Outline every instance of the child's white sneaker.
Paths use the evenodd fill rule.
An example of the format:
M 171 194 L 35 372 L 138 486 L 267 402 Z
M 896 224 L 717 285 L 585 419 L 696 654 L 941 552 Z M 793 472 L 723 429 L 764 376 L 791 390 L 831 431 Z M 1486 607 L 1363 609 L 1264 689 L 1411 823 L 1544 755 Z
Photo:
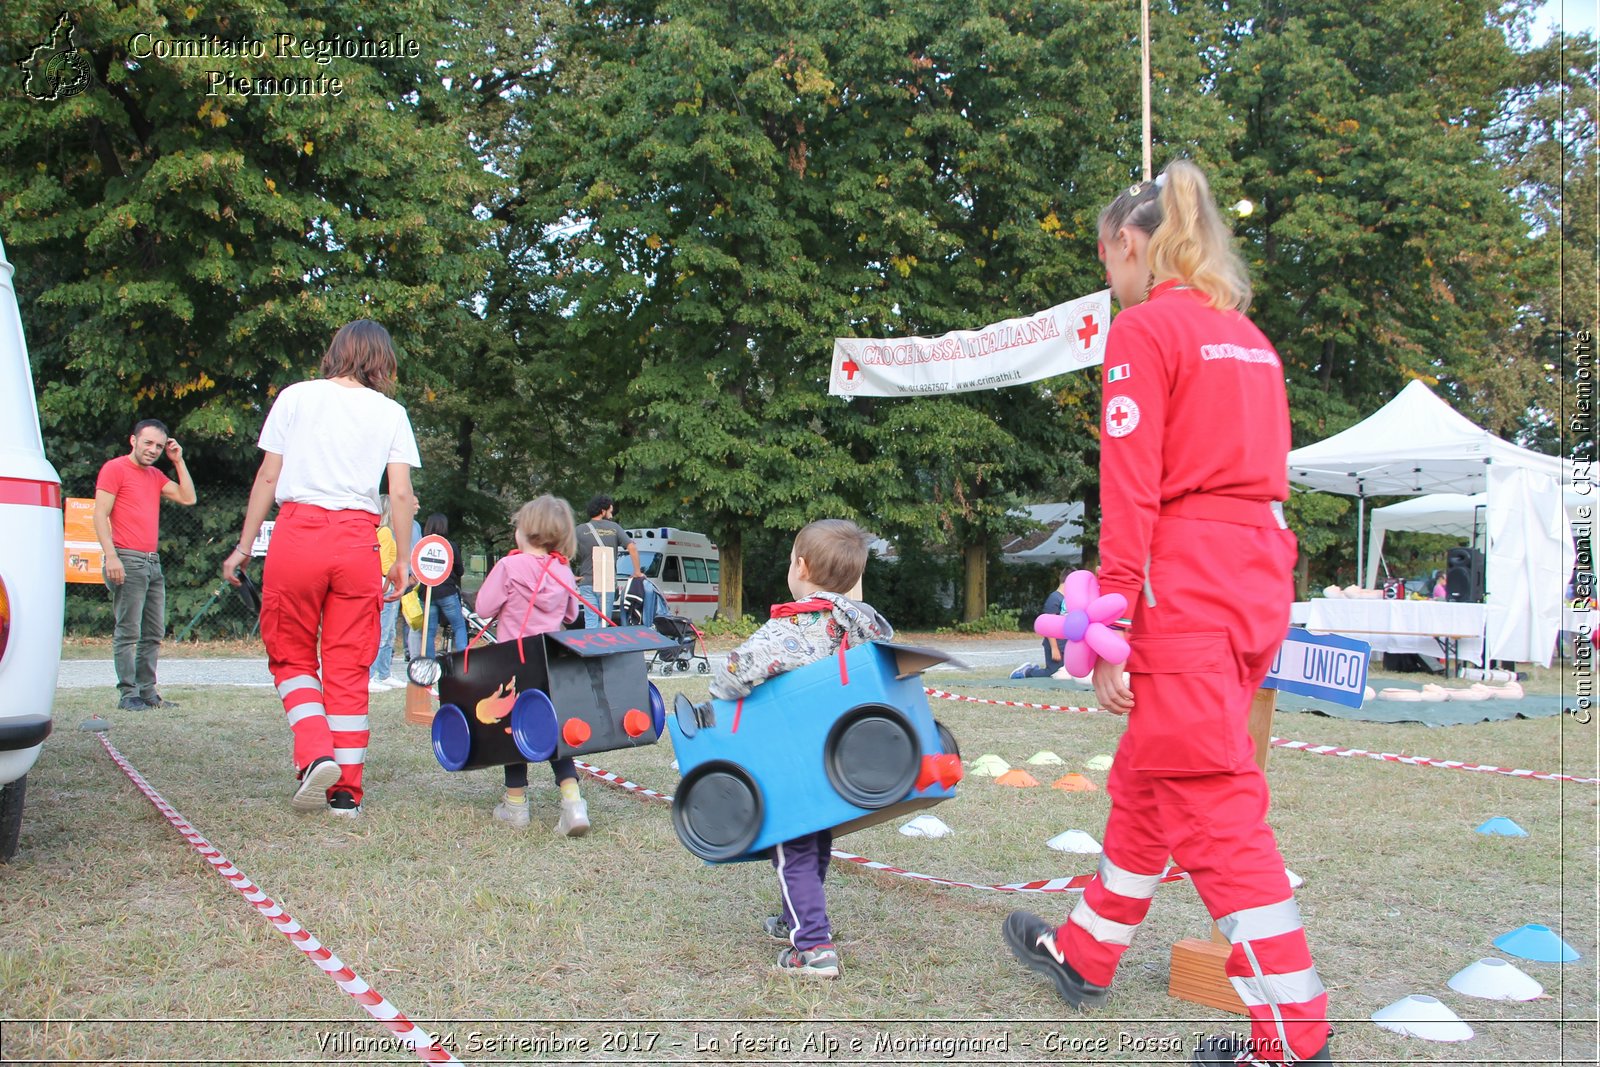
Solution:
M 565 800 L 561 802 L 561 814 L 555 829 L 556 834 L 569 837 L 580 837 L 586 834 L 590 827 L 586 803 L 583 799 Z
M 529 804 L 525 801 L 519 804 L 514 804 L 503 800 L 493 809 L 493 818 L 517 828 L 527 828 L 530 824 Z

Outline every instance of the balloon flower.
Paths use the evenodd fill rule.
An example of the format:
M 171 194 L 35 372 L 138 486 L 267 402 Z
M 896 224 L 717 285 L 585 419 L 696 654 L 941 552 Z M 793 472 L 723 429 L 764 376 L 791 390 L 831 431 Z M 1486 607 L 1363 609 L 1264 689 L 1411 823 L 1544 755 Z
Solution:
M 1100 595 L 1098 581 L 1092 571 L 1076 570 L 1067 577 L 1063 591 L 1065 614 L 1039 614 L 1034 624 L 1035 632 L 1043 637 L 1063 641 L 1063 664 L 1070 674 L 1081 678 L 1091 673 L 1098 658 L 1114 664 L 1125 663 L 1130 651 L 1128 642 L 1108 624 L 1117 620 L 1127 608 L 1126 596 L 1117 593 Z

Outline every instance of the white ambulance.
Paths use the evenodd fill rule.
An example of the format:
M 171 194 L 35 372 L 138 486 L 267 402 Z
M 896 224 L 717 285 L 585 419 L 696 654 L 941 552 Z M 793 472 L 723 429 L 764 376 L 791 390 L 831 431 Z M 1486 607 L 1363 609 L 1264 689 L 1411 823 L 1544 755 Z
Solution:
M 720 587 L 720 554 L 715 544 L 704 534 L 668 527 L 627 529 L 627 535 L 635 541 L 643 571 L 665 599 L 671 612 L 699 622 L 709 618 L 717 611 Z M 619 588 L 624 588 L 631 573 L 631 560 L 624 552 L 618 559 L 617 573 Z
M 0 862 L 14 856 L 20 835 L 26 777 L 52 728 L 52 711 L 61 647 L 64 601 L 63 505 L 59 478 L 44 453 L 30 368 L 12 276 L 13 270 L 0 243 Z

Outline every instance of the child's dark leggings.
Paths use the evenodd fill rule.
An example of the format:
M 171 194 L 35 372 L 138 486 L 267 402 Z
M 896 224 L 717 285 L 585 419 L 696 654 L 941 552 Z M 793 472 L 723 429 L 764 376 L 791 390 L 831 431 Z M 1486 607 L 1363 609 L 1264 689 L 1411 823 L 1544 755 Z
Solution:
M 772 849 L 771 860 L 779 876 L 783 916 L 790 928 L 792 945 L 801 950 L 807 950 L 833 941 L 826 909 L 824 885 L 831 854 L 832 830 L 825 830 L 782 843 Z
M 528 765 L 524 763 L 515 763 L 504 766 L 505 788 L 516 789 L 526 788 L 528 784 Z M 560 757 L 549 761 L 555 779 L 558 784 L 565 779 L 577 777 L 574 760 L 570 757 Z

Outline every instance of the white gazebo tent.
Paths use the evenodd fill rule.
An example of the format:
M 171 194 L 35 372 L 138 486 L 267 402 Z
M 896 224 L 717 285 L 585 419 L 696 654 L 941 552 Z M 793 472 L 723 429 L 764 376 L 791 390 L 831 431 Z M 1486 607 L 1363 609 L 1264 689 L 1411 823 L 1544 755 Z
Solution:
M 1363 421 L 1323 441 L 1290 452 L 1288 459 L 1289 480 L 1311 489 L 1358 497 L 1358 577 L 1364 570 L 1365 500 L 1373 496 L 1409 496 L 1436 493 L 1476 494 L 1489 492 L 1493 469 L 1507 502 L 1491 501 L 1490 525 L 1489 582 L 1493 590 L 1497 568 L 1504 577 L 1516 566 L 1552 566 L 1550 551 L 1570 569 L 1571 540 L 1552 531 L 1565 528 L 1560 493 L 1573 481 L 1569 462 L 1508 443 L 1461 416 L 1420 381 L 1413 380 L 1390 402 Z M 1560 582 L 1555 585 L 1553 606 L 1540 584 L 1519 579 L 1513 584 L 1532 599 L 1518 605 L 1503 633 L 1530 635 L 1522 654 L 1510 654 L 1500 647 L 1492 625 L 1488 647 L 1497 658 L 1548 661 L 1550 652 L 1537 649 L 1552 607 L 1555 615 L 1546 649 L 1553 647 L 1555 628 L 1559 626 Z M 1512 497 L 1538 521 L 1527 523 L 1497 521 L 1492 509 L 1509 505 Z M 1505 541 L 1498 562 L 1492 532 L 1498 528 L 1506 537 L 1539 536 L 1549 541 L 1538 546 Z M 1531 629 L 1523 624 L 1525 614 L 1538 621 Z M 1508 606 L 1504 602 L 1495 613 L 1503 617 Z

